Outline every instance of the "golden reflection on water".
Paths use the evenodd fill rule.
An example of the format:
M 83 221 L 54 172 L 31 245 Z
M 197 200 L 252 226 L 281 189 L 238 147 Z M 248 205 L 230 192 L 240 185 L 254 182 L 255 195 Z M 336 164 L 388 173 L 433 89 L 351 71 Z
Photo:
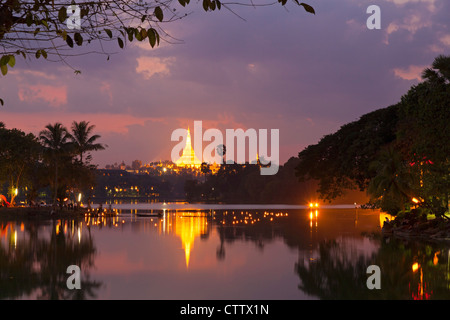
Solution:
M 51 235 L 65 235 L 64 239 L 70 244 L 79 244 L 89 237 L 91 229 L 109 228 L 119 230 L 125 226 L 125 232 L 153 232 L 162 235 L 176 236 L 181 243 L 181 249 L 175 253 L 180 260 L 184 260 L 186 269 L 193 268 L 189 265 L 195 265 L 192 254 L 194 249 L 201 251 L 198 245 L 199 238 L 209 234 L 215 228 L 228 231 L 237 230 L 249 230 L 254 224 L 258 225 L 264 221 L 266 226 L 276 222 L 283 217 L 287 217 L 289 213 L 265 211 L 227 211 L 217 214 L 213 211 L 175 211 L 163 210 L 161 217 L 138 217 L 132 213 L 130 217 L 120 214 L 108 216 L 91 216 L 87 215 L 79 220 L 69 219 L 59 219 L 39 227 L 39 240 L 43 235 L 42 230 Z M 446 285 L 450 287 L 450 248 L 435 249 L 430 246 L 425 249 L 417 249 L 413 248 L 411 260 L 407 260 L 407 256 L 402 258 L 406 263 L 407 268 L 401 270 L 407 282 L 407 291 L 411 299 L 431 299 L 435 294 L 436 280 L 431 276 L 435 274 L 444 274 Z M 26 246 L 30 246 L 30 238 L 33 225 L 28 222 L 6 222 L 0 222 L 0 248 L 11 257 L 10 261 L 14 261 L 15 254 Z M 340 230 L 338 226 L 326 210 L 313 209 L 302 211 L 302 220 L 293 219 L 288 221 L 302 222 L 299 227 L 303 226 L 305 231 L 309 229 L 311 235 L 316 235 L 320 232 L 330 234 L 329 230 Z M 378 216 L 371 216 L 371 225 L 383 224 L 386 218 L 390 220 L 393 217 L 380 211 Z M 320 257 L 315 255 L 310 257 L 310 261 L 320 264 Z M 358 210 L 358 214 L 364 225 L 365 212 Z M 292 230 L 296 231 L 295 227 L 290 222 L 288 227 L 294 227 Z M 346 214 L 350 221 L 352 212 Z M 316 250 L 311 246 L 311 251 Z M 319 218 L 321 222 L 318 227 Z M 380 255 L 387 253 L 383 251 Z M 339 232 L 335 235 L 339 237 Z
M 175 233 L 181 240 L 183 248 L 185 252 L 186 268 L 189 268 L 189 263 L 191 251 L 194 246 L 194 241 L 197 237 L 207 233 L 208 222 L 206 216 L 190 216 L 176 215 L 175 222 Z

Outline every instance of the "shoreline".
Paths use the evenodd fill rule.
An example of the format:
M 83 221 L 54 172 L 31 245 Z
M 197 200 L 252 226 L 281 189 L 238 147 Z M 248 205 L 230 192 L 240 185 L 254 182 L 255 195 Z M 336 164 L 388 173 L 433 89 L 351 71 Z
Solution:
M 444 218 L 437 218 L 426 220 L 420 220 L 415 217 L 397 219 L 385 221 L 381 230 L 382 236 L 387 238 L 392 237 L 407 240 L 414 240 L 438 242 L 443 242 L 450 243 L 450 221 Z
M 53 209 L 52 207 L 12 207 L 6 208 L 2 207 L 4 208 L 0 208 L 0 220 L 11 220 L 24 219 L 28 220 L 37 219 L 35 220 L 42 219 L 49 220 L 53 219 L 70 218 L 74 218 L 83 217 L 87 212 L 83 209 L 74 210 L 64 209 L 58 209 L 52 213 Z

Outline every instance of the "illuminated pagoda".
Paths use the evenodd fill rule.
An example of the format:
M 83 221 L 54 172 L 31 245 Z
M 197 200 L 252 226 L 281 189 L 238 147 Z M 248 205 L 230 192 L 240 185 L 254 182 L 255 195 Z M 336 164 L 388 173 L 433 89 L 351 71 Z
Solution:
M 186 142 L 186 144 L 183 150 L 182 155 L 175 163 L 177 166 L 182 167 L 187 167 L 200 168 L 202 163 L 196 156 L 191 144 L 191 140 L 190 131 L 188 127 Z

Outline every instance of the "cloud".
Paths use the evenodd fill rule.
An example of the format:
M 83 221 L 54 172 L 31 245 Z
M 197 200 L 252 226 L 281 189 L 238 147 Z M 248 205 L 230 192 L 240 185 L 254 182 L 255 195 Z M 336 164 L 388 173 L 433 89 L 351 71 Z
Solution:
M 398 6 L 403 6 L 409 4 L 416 4 L 421 3 L 426 4 L 429 11 L 434 12 L 436 9 L 436 0 L 386 0 L 387 2 L 391 2 Z
M 150 79 L 153 75 L 158 74 L 165 76 L 170 75 L 170 65 L 175 62 L 175 58 L 171 57 L 167 58 L 161 58 L 155 57 L 141 56 L 136 59 L 138 64 L 136 68 L 136 72 L 142 74 L 145 79 Z
M 441 43 L 448 47 L 450 47 L 450 34 L 447 34 L 443 36 L 439 39 Z
M 67 104 L 67 86 L 57 86 L 37 84 L 39 85 L 35 85 L 23 86 L 19 88 L 18 93 L 19 100 L 25 102 L 34 102 L 38 100 L 41 100 L 48 103 L 49 106 L 54 107 L 60 107 L 63 105 Z
M 409 65 L 407 69 L 396 68 L 393 70 L 395 75 L 396 76 L 402 79 L 407 80 L 416 80 L 421 81 L 422 79 L 421 77 L 422 71 L 427 67 L 425 66 Z
M 389 45 L 389 39 L 390 35 L 396 32 L 401 31 L 408 31 L 409 35 L 408 39 L 411 40 L 414 35 L 421 29 L 428 28 L 432 26 L 432 19 L 428 16 L 418 12 L 407 15 L 400 20 L 396 20 L 390 23 L 389 24 L 385 31 L 385 36 L 384 43 Z

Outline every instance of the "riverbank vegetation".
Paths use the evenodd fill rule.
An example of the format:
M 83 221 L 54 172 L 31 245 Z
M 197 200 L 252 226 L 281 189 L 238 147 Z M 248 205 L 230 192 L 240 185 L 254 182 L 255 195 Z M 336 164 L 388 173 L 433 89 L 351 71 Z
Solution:
M 39 193 L 46 193 L 51 196 L 53 206 L 61 205 L 66 201 L 71 201 L 75 204 L 80 203 L 80 193 L 88 194 L 95 184 L 95 172 L 96 166 L 91 164 L 91 157 L 90 152 L 103 149 L 107 146 L 96 142 L 101 137 L 92 133 L 94 126 L 85 121 L 73 122 L 70 130 L 60 123 L 49 124 L 36 136 L 31 133 L 26 133 L 18 129 L 7 129 L 4 123 L 0 123 L 0 195 L 0 205 L 11 207 L 16 206 L 16 199 L 19 194 L 24 194 L 28 205 L 37 206 Z
M 338 131 L 322 138 L 317 144 L 309 146 L 299 153 L 299 163 L 296 169 L 296 175 L 302 181 L 313 179 L 318 181 L 318 191 L 321 198 L 330 201 L 343 194 L 346 189 L 355 189 L 367 192 L 371 205 L 400 218 L 397 222 L 403 219 L 407 225 L 416 224 L 418 220 L 425 221 L 431 216 L 448 223 L 450 184 L 450 126 L 450 56 L 441 56 L 436 57 L 431 67 L 424 70 L 422 74 L 423 81 L 411 87 L 397 104 L 365 114 L 358 120 L 342 126 Z

